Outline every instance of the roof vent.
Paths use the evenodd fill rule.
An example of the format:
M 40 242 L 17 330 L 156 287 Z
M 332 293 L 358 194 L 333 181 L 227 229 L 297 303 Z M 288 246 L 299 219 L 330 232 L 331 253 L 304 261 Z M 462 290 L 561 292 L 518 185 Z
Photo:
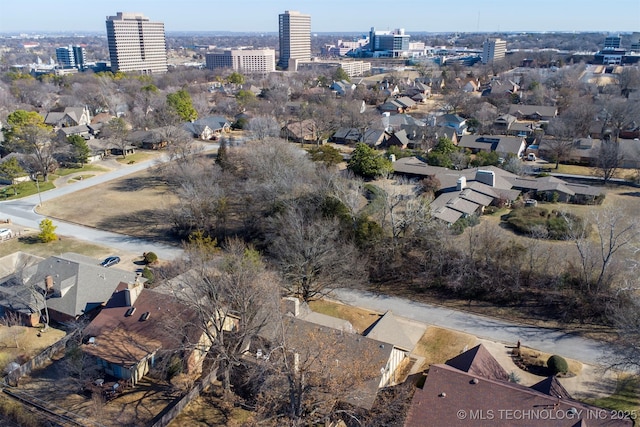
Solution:
M 477 378 L 473 378 L 470 382 L 470 384 L 474 384 L 474 385 L 479 383 L 479 380 Z
M 136 309 L 135 307 L 132 307 L 128 309 L 125 314 L 125 317 L 129 317 L 133 315 L 135 313 Z
M 439 397 L 444 398 L 446 397 L 446 393 L 445 392 L 441 392 L 439 395 Z
M 148 311 L 144 313 L 143 313 L 140 319 L 141 321 L 145 321 L 149 319 L 150 315 L 150 312 Z

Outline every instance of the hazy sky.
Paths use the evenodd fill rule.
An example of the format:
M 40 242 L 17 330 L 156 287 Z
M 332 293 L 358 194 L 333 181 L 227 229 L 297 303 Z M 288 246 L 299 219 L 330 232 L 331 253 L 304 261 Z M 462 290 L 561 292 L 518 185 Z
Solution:
M 640 0 L 538 0 L 533 2 L 506 0 L 260 0 L 122 0 L 97 1 L 76 0 L 5 0 L 0 9 L 0 32 L 55 31 L 105 31 L 105 17 L 120 11 L 141 12 L 154 21 L 164 22 L 166 31 L 239 31 L 278 32 L 278 14 L 286 10 L 297 10 L 312 16 L 312 32 L 367 32 L 372 25 L 378 29 L 406 28 L 407 32 L 416 31 L 440 32 L 545 31 L 608 31 L 617 32 L 640 31 Z

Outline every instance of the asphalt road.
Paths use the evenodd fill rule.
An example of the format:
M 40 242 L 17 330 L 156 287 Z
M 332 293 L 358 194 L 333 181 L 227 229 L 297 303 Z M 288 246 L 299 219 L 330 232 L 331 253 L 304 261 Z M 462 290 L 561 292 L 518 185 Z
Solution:
M 334 298 L 344 303 L 380 312 L 391 310 L 394 314 L 424 323 L 468 333 L 482 338 L 514 345 L 520 340 L 522 345 L 547 353 L 556 354 L 583 362 L 597 365 L 602 364 L 608 352 L 606 343 L 588 339 L 561 330 L 522 325 L 488 317 L 417 302 L 402 298 L 351 289 L 339 289 L 334 292 Z
M 38 194 L 20 199 L 0 202 L 0 219 L 9 219 L 14 223 L 30 228 L 38 229 L 40 221 L 47 217 L 34 212 L 41 200 L 43 204 L 59 197 L 129 175 L 146 169 L 169 160 L 168 155 L 164 155 L 159 158 L 130 165 L 117 169 L 77 182 L 72 185 L 63 186 Z M 127 252 L 143 254 L 143 252 L 154 251 L 160 259 L 168 260 L 178 258 L 183 252 L 181 248 L 157 243 L 125 235 L 92 228 L 55 219 L 53 224 L 57 226 L 56 233 L 60 236 L 68 236 Z M 211 151 L 218 148 L 218 144 L 206 144 L 204 151 Z

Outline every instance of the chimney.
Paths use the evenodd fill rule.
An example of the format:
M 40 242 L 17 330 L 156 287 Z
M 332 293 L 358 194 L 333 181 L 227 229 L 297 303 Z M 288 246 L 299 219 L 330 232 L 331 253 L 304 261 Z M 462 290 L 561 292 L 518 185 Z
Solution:
M 475 180 L 479 182 L 483 183 L 492 187 L 495 187 L 495 172 L 486 170 L 477 170 Z
M 54 283 L 53 278 L 51 275 L 47 275 L 44 280 L 45 284 L 45 289 L 47 294 L 53 293 L 54 291 Z
M 126 306 L 130 306 L 130 307 L 134 305 L 137 298 L 141 292 L 145 287 L 137 280 L 132 284 L 128 284 L 126 289 L 124 290 L 124 294 Z
M 287 313 L 291 313 L 294 317 L 298 317 L 300 313 L 300 302 L 298 298 L 294 297 L 285 297 L 284 300 L 285 307 L 285 312 Z
M 466 188 L 466 177 L 462 176 L 459 179 L 458 177 L 456 189 L 457 191 L 461 191 Z

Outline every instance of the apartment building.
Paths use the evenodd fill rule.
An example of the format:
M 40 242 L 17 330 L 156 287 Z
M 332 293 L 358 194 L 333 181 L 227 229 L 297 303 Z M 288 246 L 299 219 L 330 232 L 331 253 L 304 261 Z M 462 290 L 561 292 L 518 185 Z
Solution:
M 219 53 L 206 53 L 206 66 L 208 69 L 225 68 L 230 68 L 236 71 L 247 73 L 267 73 L 275 71 L 275 50 L 271 49 L 232 49 Z
M 167 71 L 167 61 L 164 22 L 154 22 L 140 13 L 118 12 L 116 16 L 108 16 L 106 20 L 107 37 L 111 63 L 111 70 L 115 72 L 119 71 L 126 72 L 139 72 L 144 74 L 163 73 Z
M 311 17 L 296 11 L 285 11 L 285 13 L 279 15 L 279 60 L 278 65 L 284 69 L 296 70 L 298 62 L 303 61 L 309 61 L 311 58 Z
M 488 39 L 483 43 L 482 63 L 485 64 L 492 63 L 501 60 L 505 58 L 506 50 L 506 41 L 498 38 Z

